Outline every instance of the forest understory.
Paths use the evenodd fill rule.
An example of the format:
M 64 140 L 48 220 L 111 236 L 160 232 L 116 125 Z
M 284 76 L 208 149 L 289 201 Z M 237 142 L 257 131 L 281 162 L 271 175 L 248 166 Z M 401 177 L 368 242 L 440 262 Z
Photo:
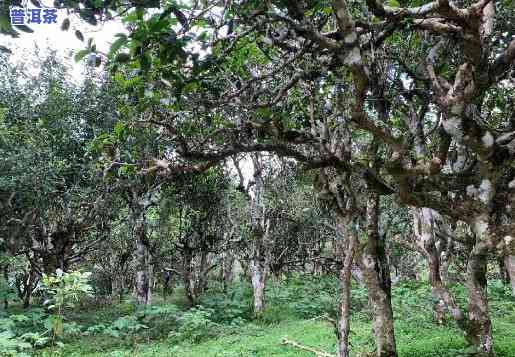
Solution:
M 225 294 L 220 287 L 214 286 L 209 294 L 201 298 L 198 305 L 191 309 L 185 297 L 184 291 L 180 286 L 163 301 L 162 295 L 156 296 L 154 306 L 137 311 L 137 306 L 132 298 L 100 304 L 93 300 L 85 300 L 68 315 L 64 329 L 63 346 L 39 349 L 35 356 L 109 356 L 113 357 L 158 356 L 196 357 L 285 356 L 335 356 L 336 344 L 334 324 L 337 306 L 337 280 L 329 278 L 298 276 L 269 287 L 266 292 L 268 306 L 258 318 L 252 314 L 252 292 L 249 284 L 235 282 Z M 441 323 L 434 321 L 432 301 L 427 298 L 429 291 L 426 283 L 413 281 L 396 283 L 393 290 L 393 303 L 399 357 L 469 357 L 474 351 L 467 345 L 462 333 L 450 318 Z M 493 281 L 490 291 L 497 357 L 515 357 L 515 300 L 508 289 L 499 281 Z M 372 318 L 365 290 L 354 285 L 352 303 L 351 356 L 372 356 L 374 349 Z M 27 331 L 44 331 L 43 321 L 17 322 L 17 328 Z M 27 311 L 13 305 L 8 314 L 2 313 L 2 321 L 19 313 L 28 316 L 42 314 L 39 310 Z M 463 288 L 457 285 L 453 288 L 462 304 L 466 301 Z M 297 348 L 292 342 L 302 345 Z

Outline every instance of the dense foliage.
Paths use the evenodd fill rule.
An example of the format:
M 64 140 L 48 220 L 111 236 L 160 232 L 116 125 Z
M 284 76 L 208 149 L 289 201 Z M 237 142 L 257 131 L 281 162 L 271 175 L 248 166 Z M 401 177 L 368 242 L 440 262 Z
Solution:
M 379 357 L 404 355 L 408 329 L 420 325 L 430 339 L 430 327 L 461 331 L 458 343 L 448 340 L 436 351 L 415 351 L 423 355 L 511 355 L 515 347 L 502 340 L 509 337 L 515 290 L 515 166 L 515 111 L 513 105 L 515 46 L 513 1 L 322 1 L 191 1 L 135 2 L 66 0 L 53 4 L 68 11 L 61 30 L 73 30 L 86 47 L 76 51 L 75 59 L 96 68 L 79 84 L 66 80 L 66 69 L 54 55 L 44 60 L 35 76 L 5 60 L 13 50 L 2 46 L 0 89 L 0 259 L 4 281 L 1 286 L 6 309 L 15 301 L 47 307 L 37 313 L 48 316 L 51 335 L 26 335 L 16 332 L 16 322 L 27 323 L 31 314 L 11 315 L 3 340 L 9 354 L 45 345 L 49 354 L 63 347 L 66 323 L 71 334 L 83 333 L 64 306 L 69 276 L 82 280 L 71 288 L 91 295 L 83 304 L 102 301 L 122 309 L 133 295 L 135 306 L 130 313 L 86 327 L 87 333 L 126 339 L 136 347 L 142 340 L 163 339 L 175 343 L 200 344 L 215 337 L 295 319 L 322 319 L 331 323 L 337 340 L 329 349 L 340 357 L 370 353 Z M 115 35 L 109 53 L 103 53 L 80 31 L 85 21 L 92 27 L 107 21 L 123 21 L 127 31 Z M 31 27 L 7 24 L 8 0 L 0 7 L 0 32 L 14 37 Z M 372 320 L 373 339 L 350 333 L 368 319 Z M 155 304 L 156 299 L 177 299 L 181 291 L 186 300 L 183 305 Z M 311 348 L 285 338 L 284 344 L 306 352 Z

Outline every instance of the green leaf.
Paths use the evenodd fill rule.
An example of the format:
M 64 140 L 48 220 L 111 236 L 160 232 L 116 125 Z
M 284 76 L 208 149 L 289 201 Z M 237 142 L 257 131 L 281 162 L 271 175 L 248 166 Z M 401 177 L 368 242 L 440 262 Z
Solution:
M 131 59 L 131 58 L 130 54 L 126 53 L 120 53 L 116 56 L 115 60 L 116 62 L 123 63 L 129 62 Z
M 0 52 L 3 52 L 8 54 L 12 54 L 12 51 L 8 48 L 4 46 L 0 45 Z
M 118 121 L 115 125 L 114 129 L 115 135 L 116 133 L 117 138 L 122 139 L 126 129 L 125 123 L 121 122 L 123 121 Z
M 84 37 L 81 31 L 77 30 L 75 31 L 75 35 L 80 41 L 84 41 Z
M 84 50 L 80 50 L 75 54 L 74 59 L 77 62 L 81 61 L 84 57 L 90 53 L 90 49 L 82 49 Z
M 14 25 L 14 29 L 15 28 L 27 33 L 32 33 L 35 31 L 33 30 L 29 27 L 25 25 Z
M 148 71 L 151 67 L 152 62 L 152 58 L 150 54 L 147 52 L 145 52 L 140 58 L 140 64 L 143 71 Z
M 62 23 L 61 25 L 61 29 L 62 31 L 66 31 L 68 30 L 70 26 L 70 22 L 69 18 L 65 18 Z
M 108 55 L 108 57 L 112 58 L 126 43 L 127 43 L 128 39 L 125 35 L 122 37 L 120 37 L 113 42 L 110 48 Z
M 80 17 L 91 25 L 94 26 L 95 26 L 98 24 L 98 20 L 96 19 L 95 14 L 93 10 L 88 8 L 84 8 L 86 9 L 81 9 L 79 12 Z

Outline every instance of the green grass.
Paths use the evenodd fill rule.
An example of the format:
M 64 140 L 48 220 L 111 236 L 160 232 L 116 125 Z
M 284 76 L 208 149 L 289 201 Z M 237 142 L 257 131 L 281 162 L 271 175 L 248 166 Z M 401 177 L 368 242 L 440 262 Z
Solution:
M 65 356 L 86 356 L 90 357 L 111 356 L 137 356 L 141 357 L 160 356 L 195 357 L 229 357 L 252 356 L 260 357 L 275 356 L 313 356 L 313 354 L 280 343 L 283 337 L 317 349 L 335 353 L 335 339 L 333 327 L 325 321 L 312 320 L 291 320 L 271 325 L 246 324 L 236 333 L 232 333 L 197 344 L 183 343 L 176 344 L 166 341 L 137 342 L 133 347 L 117 348 L 118 341 L 105 337 L 85 339 L 78 344 L 67 346 L 63 352 Z M 400 357 L 453 357 L 466 356 L 466 344 L 459 330 L 451 326 L 436 326 L 430 323 L 410 324 L 399 321 L 396 325 L 396 336 Z M 515 357 L 515 329 L 514 316 L 510 319 L 494 319 L 496 350 L 499 357 Z M 352 325 L 351 344 L 356 356 L 364 352 L 373 350 L 372 324 L 369 322 L 354 318 Z
M 58 354 L 52 354 L 47 350 L 40 351 L 39 356 L 132 357 L 169 356 L 180 357 L 223 357 L 314 356 L 313 354 L 281 343 L 284 337 L 315 349 L 335 353 L 336 340 L 333 326 L 326 319 L 320 318 L 321 312 L 331 314 L 334 310 L 335 300 L 332 304 L 329 296 L 317 296 L 328 291 L 327 281 L 322 289 L 314 282 L 297 282 L 288 283 L 281 288 L 268 290 L 268 307 L 259 320 L 251 320 L 246 309 L 250 295 L 247 287 L 235 287 L 230 298 L 213 289 L 202 302 L 212 314 L 213 326 L 194 316 L 192 321 L 200 329 L 215 328 L 215 337 L 204 336 L 194 344 L 191 339 L 166 337 L 169 332 L 176 331 L 179 325 L 170 314 L 169 324 L 165 319 L 156 321 L 158 334 L 155 326 L 136 334 L 117 338 L 101 333 L 70 338 Z M 426 284 L 412 283 L 394 287 L 393 301 L 396 318 L 395 328 L 399 357 L 470 357 L 462 332 L 450 320 L 444 325 L 436 325 L 431 320 L 431 300 Z M 497 357 L 515 357 L 515 300 L 510 293 L 494 285 L 491 295 L 491 312 Z M 354 357 L 363 356 L 374 349 L 371 315 L 366 306 L 366 293 L 357 288 L 354 293 L 351 339 L 351 348 Z M 134 305 L 128 301 L 121 304 L 104 307 L 84 306 L 84 310 L 75 313 L 70 319 L 86 327 L 101 323 L 108 324 L 120 317 L 134 314 Z M 168 302 L 177 306 L 180 315 L 187 310 L 183 292 L 178 289 Z M 158 298 L 156 302 L 157 306 L 168 306 Z M 457 286 L 456 294 L 463 294 Z M 460 296 L 461 300 L 465 301 L 465 296 Z

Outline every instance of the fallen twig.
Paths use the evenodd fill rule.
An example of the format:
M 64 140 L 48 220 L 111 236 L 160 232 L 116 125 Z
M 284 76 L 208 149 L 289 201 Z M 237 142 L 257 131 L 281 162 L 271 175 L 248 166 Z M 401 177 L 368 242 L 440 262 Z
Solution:
M 326 312 L 325 314 L 324 314 L 311 318 L 310 321 L 321 320 L 325 320 L 335 325 L 336 324 L 336 320 L 331 318 Z
M 283 337 L 281 343 L 284 345 L 289 345 L 299 349 L 314 353 L 316 357 L 335 357 L 335 355 L 322 351 L 320 351 L 310 347 L 302 345 L 294 341 L 290 340 L 285 337 Z

